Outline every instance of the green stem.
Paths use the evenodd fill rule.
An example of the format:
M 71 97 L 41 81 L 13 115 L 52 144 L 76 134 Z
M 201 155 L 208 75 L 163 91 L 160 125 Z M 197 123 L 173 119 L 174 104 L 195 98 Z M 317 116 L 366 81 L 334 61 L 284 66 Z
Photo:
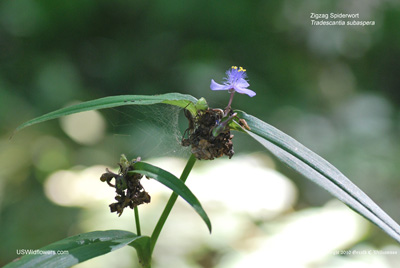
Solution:
M 159 219 L 151 236 L 151 243 L 150 248 L 152 254 L 153 251 L 156 243 L 162 229 L 175 203 L 177 199 L 178 195 L 174 193 L 172 193 L 166 205 L 162 214 Z M 181 175 L 180 180 L 184 182 L 185 182 L 193 167 L 196 161 L 196 157 L 192 154 L 189 159 Z
M 135 207 L 134 208 L 135 221 L 137 233 L 138 236 L 141 236 L 141 230 L 139 216 L 139 212 L 137 206 Z

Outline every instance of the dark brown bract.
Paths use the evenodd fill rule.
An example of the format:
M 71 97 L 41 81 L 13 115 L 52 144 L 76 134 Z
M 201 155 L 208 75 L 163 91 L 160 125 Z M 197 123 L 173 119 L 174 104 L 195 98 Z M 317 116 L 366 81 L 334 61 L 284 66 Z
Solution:
M 100 178 L 101 181 L 106 181 L 109 186 L 115 188 L 117 194 L 115 198 L 117 202 L 109 205 L 111 212 L 116 212 L 120 217 L 123 212 L 124 208 L 129 207 L 132 209 L 135 207 L 144 203 L 149 203 L 151 199 L 150 195 L 146 192 L 140 182 L 143 175 L 136 173 L 132 173 L 128 171 L 134 171 L 134 164 L 138 161 L 140 161 L 140 158 L 131 161 L 127 161 L 125 156 L 121 155 L 121 160 L 119 164 L 120 170 L 118 174 L 114 173 L 107 169 L 106 170 L 107 172 L 103 174 Z M 110 183 L 112 179 L 115 179 L 115 184 Z
M 189 111 L 185 110 L 185 115 L 189 121 L 189 127 L 185 132 L 182 141 L 182 146 L 191 146 L 191 151 L 197 159 L 211 160 L 226 155 L 230 158 L 234 155 L 232 139 L 233 137 L 230 132 L 229 126 L 227 125 L 222 129 L 217 132 L 219 133 L 215 138 L 213 135 L 213 129 L 221 125 L 220 124 L 224 114 L 221 109 L 212 109 L 208 108 L 207 110 L 199 110 L 194 118 Z M 188 138 L 185 138 L 186 134 Z

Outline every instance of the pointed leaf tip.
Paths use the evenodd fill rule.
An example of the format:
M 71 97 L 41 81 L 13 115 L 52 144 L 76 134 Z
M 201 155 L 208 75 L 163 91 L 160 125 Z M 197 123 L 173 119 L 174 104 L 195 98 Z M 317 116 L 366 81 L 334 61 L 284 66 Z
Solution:
M 304 176 L 317 184 L 329 192 L 351 208 L 379 227 L 394 239 L 400 243 L 400 226 L 388 215 L 370 198 L 335 167 L 327 161 L 307 148 L 296 140 L 281 131 L 253 116 L 247 114 L 241 111 L 234 111 L 238 113 L 238 117 L 245 120 L 250 128 L 250 130 L 240 129 L 240 131 L 244 131 L 261 144 L 274 155 L 283 162 Z M 236 126 L 235 129 L 241 128 Z
M 163 103 L 172 105 L 188 109 L 192 114 L 196 113 L 195 103 L 198 101 L 194 96 L 177 93 L 166 93 L 168 94 L 152 95 L 127 95 L 111 96 L 93 100 L 84 102 L 66 107 L 57 110 L 32 119 L 18 126 L 15 130 L 13 135 L 24 128 L 36 124 L 68 115 L 86 111 L 103 109 L 129 105 L 149 105 Z

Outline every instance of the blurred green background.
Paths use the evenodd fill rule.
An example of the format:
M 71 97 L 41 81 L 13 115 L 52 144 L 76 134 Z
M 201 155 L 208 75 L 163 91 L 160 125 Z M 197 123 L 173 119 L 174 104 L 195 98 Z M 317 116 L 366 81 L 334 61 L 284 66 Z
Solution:
M 35 249 L 55 241 L 90 229 L 87 207 L 73 204 L 63 206 L 52 201 L 43 187 L 50 175 L 60 170 L 83 170 L 94 165 L 116 166 L 121 152 L 133 157 L 153 158 L 168 156 L 186 157 L 189 153 L 178 145 L 179 135 L 187 127 L 182 111 L 170 107 L 118 108 L 91 114 L 82 122 L 82 115 L 70 120 L 54 120 L 26 129 L 9 140 L 15 128 L 24 121 L 72 103 L 112 95 L 178 92 L 206 98 L 212 107 L 225 107 L 230 96 L 225 92 L 212 92 L 209 88 L 211 78 L 221 83 L 225 71 L 234 64 L 247 69 L 251 89 L 258 93 L 253 99 L 245 95 L 236 95 L 232 106 L 256 116 L 289 134 L 336 166 L 400 223 L 400 177 L 398 173 L 400 162 L 400 75 L 400 3 L 393 1 L 319 1 L 315 0 L 301 1 L 157 1 L 83 1 L 1 0 L 0 8 L 0 266 L 16 258 L 16 249 Z M 333 198 L 329 194 L 265 154 L 269 165 L 289 178 L 298 190 L 298 198 L 292 208 L 270 219 L 254 218 L 240 214 L 257 226 L 307 209 L 320 207 Z M 360 20 L 375 20 L 376 26 L 311 26 L 310 12 L 319 13 L 360 13 Z M 224 255 L 229 249 L 216 246 L 212 249 L 205 247 L 181 257 L 190 259 L 190 267 L 241 267 L 237 265 L 223 266 Z M 362 237 L 346 245 L 341 249 L 396 247 L 395 242 L 372 224 Z M 259 145 L 238 133 L 234 138 L 236 157 L 264 150 Z M 395 267 L 393 258 L 379 254 L 378 259 L 388 267 Z M 107 203 L 95 212 L 109 215 Z M 90 192 L 98 186 L 82 185 L 84 192 Z M 96 179 L 91 183 L 107 188 Z M 131 265 L 129 261 L 120 263 L 120 267 Z M 112 189 L 106 189 L 110 193 L 109 204 L 113 197 Z M 239 182 L 250 188 L 244 179 Z M 120 219 L 111 215 L 116 222 Z

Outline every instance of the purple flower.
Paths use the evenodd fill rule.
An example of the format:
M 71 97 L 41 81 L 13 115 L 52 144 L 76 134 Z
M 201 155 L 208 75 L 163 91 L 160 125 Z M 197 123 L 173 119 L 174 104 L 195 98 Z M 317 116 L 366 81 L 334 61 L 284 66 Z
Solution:
M 248 88 L 246 88 L 250 86 L 246 79 L 247 77 L 246 73 L 246 69 L 241 68 L 243 67 L 232 66 L 231 69 L 230 69 L 226 72 L 227 76 L 228 77 L 224 78 L 225 82 L 221 84 L 216 83 L 212 78 L 210 87 L 212 91 L 213 90 L 228 90 L 230 93 L 237 92 L 241 94 L 246 94 L 252 97 L 256 95 L 256 93 Z

